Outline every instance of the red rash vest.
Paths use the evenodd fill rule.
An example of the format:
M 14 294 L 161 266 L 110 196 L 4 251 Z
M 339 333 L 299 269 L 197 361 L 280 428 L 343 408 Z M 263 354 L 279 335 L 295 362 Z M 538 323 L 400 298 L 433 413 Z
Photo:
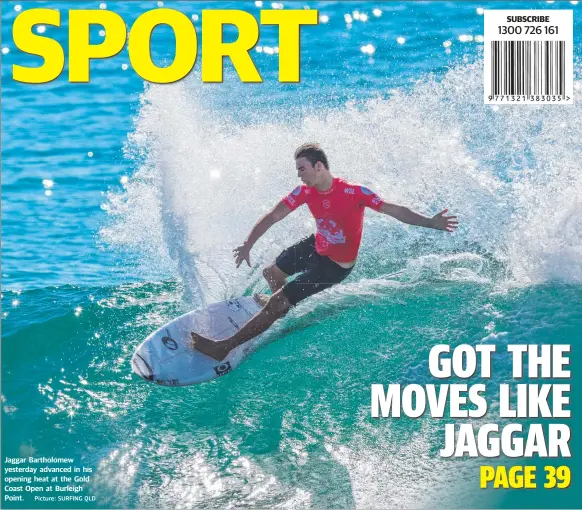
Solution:
M 337 262 L 350 262 L 357 258 L 363 230 L 363 223 L 365 207 L 378 211 L 383 203 L 382 199 L 369 189 L 359 185 L 349 183 L 341 178 L 334 178 L 330 189 L 322 192 L 304 185 L 299 186 L 288 195 L 281 200 L 293 211 L 303 204 L 307 204 L 316 222 L 316 250 L 318 254 L 328 257 Z

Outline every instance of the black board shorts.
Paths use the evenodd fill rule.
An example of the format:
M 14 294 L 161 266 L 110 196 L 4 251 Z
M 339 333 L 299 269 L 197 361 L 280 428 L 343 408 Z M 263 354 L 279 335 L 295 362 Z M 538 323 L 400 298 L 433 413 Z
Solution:
M 283 251 L 276 259 L 276 266 L 287 275 L 301 274 L 291 282 L 286 283 L 282 290 L 292 306 L 304 299 L 328 288 L 344 280 L 351 272 L 353 268 L 343 268 L 326 256 L 318 255 L 315 246 L 315 235 L 311 235 Z

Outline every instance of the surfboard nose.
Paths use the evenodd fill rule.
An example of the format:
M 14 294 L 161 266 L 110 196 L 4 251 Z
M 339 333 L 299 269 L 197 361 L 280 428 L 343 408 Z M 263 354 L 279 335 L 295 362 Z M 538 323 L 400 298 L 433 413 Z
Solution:
M 143 353 L 135 352 L 131 360 L 132 368 L 135 374 L 139 376 L 148 381 L 153 381 L 154 377 L 153 371 L 150 364 L 146 360 Z

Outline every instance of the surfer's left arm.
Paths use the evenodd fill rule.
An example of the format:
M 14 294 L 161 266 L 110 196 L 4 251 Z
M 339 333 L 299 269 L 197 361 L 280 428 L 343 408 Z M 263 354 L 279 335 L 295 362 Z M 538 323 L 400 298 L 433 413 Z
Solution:
M 449 209 L 445 209 L 432 217 L 428 217 L 420 214 L 412 210 L 407 207 L 387 202 L 382 202 L 378 212 L 388 215 L 404 223 L 417 226 L 452 232 L 458 227 L 458 221 L 456 216 L 445 216 Z

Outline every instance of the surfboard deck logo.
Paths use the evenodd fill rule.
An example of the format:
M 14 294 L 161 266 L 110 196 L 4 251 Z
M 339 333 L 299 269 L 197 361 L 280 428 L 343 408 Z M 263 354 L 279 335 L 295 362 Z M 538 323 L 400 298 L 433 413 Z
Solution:
M 228 301 L 227 301 L 229 309 L 233 311 L 237 311 L 241 309 L 241 304 L 236 299 L 232 299 Z
M 166 329 L 167 334 L 168 335 L 162 338 L 162 342 L 168 349 L 172 350 L 176 350 L 178 349 L 178 345 L 176 341 L 171 337 L 168 329 Z
M 231 365 L 229 361 L 227 361 L 215 367 L 214 368 L 214 369 L 218 377 L 222 376 L 231 371 L 232 369 Z

